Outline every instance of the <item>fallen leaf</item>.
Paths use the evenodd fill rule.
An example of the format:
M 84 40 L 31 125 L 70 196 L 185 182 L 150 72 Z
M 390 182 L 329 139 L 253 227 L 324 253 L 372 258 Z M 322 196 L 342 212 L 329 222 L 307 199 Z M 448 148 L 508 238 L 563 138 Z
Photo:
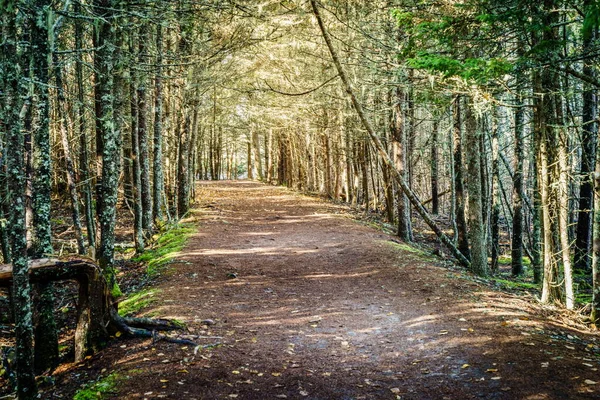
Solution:
M 438 334 L 440 335 L 444 335 L 448 334 L 448 330 L 441 330 Z
M 161 383 L 165 383 L 169 381 L 168 380 L 162 379 L 160 381 Z
M 470 367 L 470 365 L 466 363 L 462 365 L 461 368 L 461 369 L 465 369 L 469 367 Z
M 597 383 L 596 381 L 592 381 L 592 380 L 587 379 L 583 381 L 585 382 L 584 383 L 588 385 L 596 385 Z
M 277 377 L 281 375 L 282 374 L 278 372 L 274 372 L 272 373 L 271 374 L 271 375 Z
M 391 387 L 390 391 L 395 394 L 399 394 L 400 393 L 400 389 L 396 387 L 392 388 Z
M 494 368 L 489 368 L 491 369 L 487 369 L 486 372 L 491 373 L 498 372 L 498 369 Z
M 232 374 L 238 375 L 239 373 L 240 375 L 240 371 L 235 370 L 231 372 L 233 373 Z

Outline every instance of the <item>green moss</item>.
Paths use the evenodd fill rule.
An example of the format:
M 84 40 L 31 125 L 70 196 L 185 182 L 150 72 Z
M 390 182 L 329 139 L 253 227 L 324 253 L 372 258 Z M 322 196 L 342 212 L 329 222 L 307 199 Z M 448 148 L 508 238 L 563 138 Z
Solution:
M 154 295 L 161 291 L 157 289 L 147 289 L 141 291 L 130 294 L 127 298 L 119 303 L 119 315 L 123 316 L 127 316 L 134 313 L 138 312 L 142 309 L 146 307 L 154 301 Z
M 94 382 L 88 384 L 77 392 L 73 398 L 73 400 L 96 400 L 108 398 L 116 393 L 118 385 L 124 378 L 116 373 L 113 373 Z
M 398 243 L 393 241 L 387 240 L 389 241 L 385 241 L 386 244 L 393 247 L 395 249 L 414 254 L 415 255 L 429 259 L 433 258 L 432 257 L 429 253 L 416 247 L 410 245 L 406 243 Z
M 587 304 L 592 302 L 592 294 L 590 293 L 580 293 L 576 294 L 576 303 L 581 304 Z
M 511 265 L 512 261 L 512 258 L 509 256 L 499 256 L 498 261 L 500 265 Z M 527 267 L 531 265 L 529 258 L 525 257 L 523 257 L 522 260 L 523 265 Z
M 147 263 L 147 273 L 150 278 L 156 277 L 164 268 L 183 248 L 189 236 L 197 231 L 193 224 L 178 224 L 172 226 L 165 232 L 159 236 L 154 247 L 146 251 L 134 259 L 134 261 Z
M 496 284 L 498 284 L 508 289 L 531 290 L 533 289 L 537 290 L 539 289 L 539 285 L 532 283 L 515 280 L 497 279 L 495 279 Z
M 186 326 L 185 322 L 178 319 L 171 319 L 170 322 L 171 322 L 178 327 L 182 329 L 186 328 Z
M 122 296 L 123 294 L 120 288 L 116 282 L 112 287 L 111 289 L 111 293 L 112 297 L 116 299 Z

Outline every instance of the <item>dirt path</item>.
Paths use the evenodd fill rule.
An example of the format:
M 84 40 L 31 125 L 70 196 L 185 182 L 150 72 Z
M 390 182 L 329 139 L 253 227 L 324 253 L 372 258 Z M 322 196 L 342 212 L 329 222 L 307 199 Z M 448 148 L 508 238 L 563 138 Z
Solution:
M 208 337 L 203 343 L 222 342 L 222 346 L 193 353 L 193 347 L 139 340 L 116 344 L 89 363 L 129 374 L 116 398 L 237 399 L 539 399 L 600 398 L 600 375 L 599 338 L 570 331 L 536 316 L 540 311 L 521 299 L 491 291 L 487 287 L 460 277 L 458 271 L 441 267 L 441 261 L 394 244 L 390 237 L 344 216 L 345 208 L 276 188 L 248 182 L 201 183 L 199 233 L 193 236 L 170 274 L 159 285 L 160 292 L 145 313 L 180 319 L 188 324 L 191 331 Z

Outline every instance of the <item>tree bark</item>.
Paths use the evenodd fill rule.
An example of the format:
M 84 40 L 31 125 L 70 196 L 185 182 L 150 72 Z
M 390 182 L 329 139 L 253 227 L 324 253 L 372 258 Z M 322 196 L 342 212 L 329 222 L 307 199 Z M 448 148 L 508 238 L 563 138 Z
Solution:
M 115 71 L 114 50 L 117 46 L 114 27 L 112 25 L 114 0 L 94 0 L 93 5 L 95 13 L 99 18 L 95 28 L 94 39 L 95 52 L 94 63 L 96 71 L 95 81 L 96 119 L 97 150 L 101 163 L 101 172 L 97 192 L 97 211 L 100 228 L 100 241 L 96 254 L 111 291 L 117 289 L 114 267 L 114 232 L 116 220 L 116 207 L 118 195 L 118 182 L 120 167 L 120 132 L 116 125 L 121 123 L 115 116 L 113 102 L 115 101 L 114 78 L 121 71 Z
M 523 181 L 524 157 L 524 104 L 520 93 L 517 93 L 514 116 L 515 121 L 514 134 L 514 166 L 513 183 L 512 200 L 513 218 L 512 223 L 511 258 L 511 270 L 513 276 L 520 276 L 523 272 L 523 264 L 522 260 L 523 256 L 523 196 Z M 519 85 L 518 90 L 521 90 Z
M 394 115 L 394 122 L 392 128 L 392 143 L 393 155 L 395 162 L 395 166 L 405 182 L 409 182 L 409 172 L 407 152 L 408 150 L 408 140 L 404 124 L 402 105 L 404 99 L 404 95 L 400 87 L 396 87 L 395 92 Z M 397 236 L 406 242 L 412 241 L 412 231 L 409 201 L 402 189 L 398 187 L 397 196 L 397 209 L 398 215 Z
M 453 103 L 453 165 L 454 175 L 453 179 L 455 198 L 455 223 L 457 230 L 456 234 L 457 240 L 457 247 L 467 259 L 471 258 L 467 228 L 467 224 L 465 210 L 465 200 L 463 176 L 462 150 L 461 117 L 461 96 L 456 96 Z
M 138 113 L 138 136 L 139 158 L 141 181 L 142 215 L 142 223 L 145 238 L 148 239 L 152 236 L 153 228 L 153 211 L 150 170 L 149 138 L 148 125 L 148 78 L 147 74 L 143 71 L 138 71 L 137 89 Z M 140 64 L 144 65 L 148 56 L 147 51 L 147 43 L 149 39 L 149 30 L 148 23 L 144 22 L 140 28 L 139 35 L 138 59 Z
M 0 70 L 4 80 L 4 124 L 7 137 L 7 173 L 9 194 L 8 195 L 11 206 L 9 235 L 11 240 L 12 268 L 13 273 L 12 292 L 13 313 L 15 317 L 17 394 L 20 400 L 36 399 L 37 394 L 34 370 L 33 332 L 31 293 L 27 255 L 27 244 L 25 218 L 25 205 L 24 136 L 21 130 L 21 111 L 24 95 L 22 87 L 19 65 L 21 61 L 21 51 L 18 46 L 16 9 L 17 1 L 6 1 L 5 5 L 10 12 L 3 14 L 2 34 L 3 38 L 1 56 L 3 64 Z
M 138 129 L 138 106 L 136 86 L 134 80 L 136 76 L 135 71 L 131 70 L 130 97 L 130 151 L 132 167 L 132 194 L 134 214 L 134 241 L 137 254 L 141 254 L 144 250 L 145 246 L 145 242 L 143 224 L 143 210 L 141 188 L 141 174 Z M 132 38 L 130 36 L 130 50 L 134 49 L 131 43 Z
M 574 268 L 576 272 L 582 273 L 589 270 L 592 228 L 592 218 L 594 183 L 592 174 L 595 167 L 598 130 L 598 111 L 597 88 L 583 82 L 584 88 L 582 95 L 582 119 L 583 123 L 581 136 L 581 144 L 582 150 L 580 168 L 581 183 L 579 189 L 579 205 L 574 253 Z M 593 51 L 597 37 L 597 28 L 594 27 L 583 39 L 583 53 L 588 54 Z M 596 69 L 591 59 L 583 61 L 583 75 L 593 78 L 597 77 Z M 584 10 L 593 4 L 593 0 L 584 0 Z
M 432 132 L 432 136 L 430 150 L 430 156 L 431 192 L 431 199 L 432 209 L 431 213 L 434 215 L 439 215 L 439 191 L 438 184 L 439 180 L 438 171 L 438 150 L 439 142 L 438 138 L 439 132 L 439 120 L 436 118 L 433 123 Z
M 467 159 L 468 185 L 468 225 L 471 259 L 470 271 L 480 276 L 487 276 L 488 272 L 487 254 L 486 247 L 486 233 L 482 210 L 482 188 L 480 158 L 480 154 L 482 150 L 480 146 L 481 141 L 477 129 L 477 121 L 472 109 L 473 105 L 469 104 L 465 104 L 465 129 L 466 145 L 468 150 L 466 154 Z
M 93 205 L 93 201 L 92 184 L 90 183 L 89 158 L 85 117 L 85 104 L 83 74 L 83 64 L 80 56 L 76 58 L 75 69 L 77 84 L 77 130 L 79 137 L 80 146 L 79 157 L 79 169 L 81 177 L 86 223 L 87 237 L 89 250 L 93 252 L 92 257 L 95 257 L 96 237 L 96 228 Z M 81 19 L 75 19 L 75 45 L 76 51 L 82 50 L 83 29 Z M 74 2 L 74 12 L 78 15 L 81 11 L 80 3 Z
M 159 23 L 156 28 L 156 51 L 157 55 L 156 60 L 155 85 L 154 121 L 153 130 L 153 206 L 154 222 L 157 223 L 163 219 L 162 204 L 162 197 L 164 190 L 163 155 L 163 143 L 162 104 L 163 100 L 162 71 L 163 56 L 162 51 L 163 38 L 162 33 L 162 25 Z

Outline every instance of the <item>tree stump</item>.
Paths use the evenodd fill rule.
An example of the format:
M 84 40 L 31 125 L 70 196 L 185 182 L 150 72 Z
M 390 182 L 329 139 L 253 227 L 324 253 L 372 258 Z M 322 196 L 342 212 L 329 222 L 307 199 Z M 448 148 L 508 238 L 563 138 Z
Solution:
M 75 332 L 75 361 L 79 361 L 103 348 L 111 336 L 116 336 L 118 332 L 128 337 L 154 338 L 175 343 L 197 345 L 190 339 L 158 335 L 155 331 L 177 330 L 183 328 L 180 324 L 169 320 L 141 318 L 124 318 L 120 316 L 115 302 L 109 290 L 101 269 L 94 261 L 80 258 L 76 259 L 63 260 L 46 258 L 42 259 L 31 260 L 29 264 L 29 275 L 31 283 L 44 283 L 67 280 L 76 280 L 79 285 L 79 297 L 77 309 L 77 324 Z M 0 266 L 0 287 L 10 287 L 12 283 L 12 265 L 5 264 Z
M 66 280 L 76 280 L 79 285 L 79 299 L 77 309 L 77 324 L 75 332 L 75 361 L 80 361 L 87 355 L 97 351 L 105 345 L 110 335 L 116 333 L 115 324 L 111 323 L 111 311 L 113 300 L 109 292 L 100 268 L 92 260 L 79 259 L 73 260 L 39 259 L 30 261 L 30 279 L 32 283 L 43 283 Z M 12 279 L 12 265 L 0 265 L 0 287 L 10 287 Z

